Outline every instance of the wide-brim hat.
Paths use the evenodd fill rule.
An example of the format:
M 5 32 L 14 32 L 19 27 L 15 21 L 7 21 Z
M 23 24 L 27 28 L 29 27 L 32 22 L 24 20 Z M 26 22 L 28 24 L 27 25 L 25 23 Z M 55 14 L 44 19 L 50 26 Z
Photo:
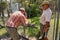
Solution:
M 44 2 L 40 5 L 42 6 L 48 4 L 46 5 L 50 5 L 49 1 L 42 1 Z
M 25 8 L 21 8 L 19 9 L 25 11 Z

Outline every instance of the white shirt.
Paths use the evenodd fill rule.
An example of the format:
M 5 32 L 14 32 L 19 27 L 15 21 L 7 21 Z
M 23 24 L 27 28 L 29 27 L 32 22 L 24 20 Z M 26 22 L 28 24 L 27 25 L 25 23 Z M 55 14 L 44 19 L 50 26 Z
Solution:
M 50 8 L 47 8 L 49 9 L 43 10 L 43 12 L 40 18 L 40 23 L 44 25 L 46 24 L 46 21 L 50 22 L 51 18 L 52 12 Z

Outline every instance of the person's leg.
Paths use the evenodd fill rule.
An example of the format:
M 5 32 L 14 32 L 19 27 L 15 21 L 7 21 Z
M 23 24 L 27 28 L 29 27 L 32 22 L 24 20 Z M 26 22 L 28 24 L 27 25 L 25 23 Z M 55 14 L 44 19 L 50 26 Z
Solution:
M 46 32 L 45 35 L 47 37 L 49 29 L 49 27 L 48 27 Z
M 7 28 L 8 30 L 7 31 L 10 35 L 13 40 L 19 40 L 19 35 L 16 28 Z
M 45 35 L 45 31 L 42 36 L 42 39 L 44 39 Z
M 41 37 L 42 35 L 41 39 L 44 39 L 46 32 L 43 32 L 44 26 L 45 25 L 41 24 Z
M 43 27 L 45 26 L 40 23 L 40 30 L 36 36 L 37 40 L 39 40 L 39 38 L 42 38 L 44 34 L 43 33 Z
M 48 26 L 46 33 L 45 31 L 42 37 L 43 40 L 47 39 L 48 40 L 47 36 L 48 34 L 49 28 Z
M 43 33 L 43 27 L 44 27 L 41 23 L 40 26 L 40 34 L 42 37 Z

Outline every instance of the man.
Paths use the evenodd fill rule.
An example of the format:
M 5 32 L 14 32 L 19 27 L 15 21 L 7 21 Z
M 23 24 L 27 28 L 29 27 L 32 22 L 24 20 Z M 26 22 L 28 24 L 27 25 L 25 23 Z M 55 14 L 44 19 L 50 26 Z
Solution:
M 24 27 L 27 26 L 28 22 L 24 14 L 25 13 L 25 9 L 24 8 L 20 8 L 20 10 L 13 13 L 7 21 L 6 24 L 7 31 L 10 35 L 13 40 L 19 40 L 19 35 L 17 31 L 17 29 L 19 25 L 23 25 Z
M 42 37 L 42 40 L 44 40 L 44 38 L 47 39 L 47 35 L 50 25 L 50 23 L 52 12 L 50 8 L 50 3 L 48 1 L 44 1 L 42 4 L 42 8 L 43 12 L 40 18 L 40 33 Z
M 19 11 L 20 11 L 24 14 L 22 15 L 25 15 L 26 19 L 27 17 L 27 13 L 26 13 L 24 8 L 20 8 Z M 24 13 L 23 12 L 24 9 Z

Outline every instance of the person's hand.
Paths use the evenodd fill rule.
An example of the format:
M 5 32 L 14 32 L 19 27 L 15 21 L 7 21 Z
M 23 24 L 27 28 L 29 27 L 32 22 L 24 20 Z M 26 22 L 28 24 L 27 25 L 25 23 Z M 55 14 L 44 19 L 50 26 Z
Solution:
M 44 26 L 43 29 L 43 33 L 47 31 L 48 26 Z
M 47 27 L 43 27 L 43 33 L 47 31 Z
M 29 22 L 28 25 L 28 27 L 37 28 L 37 25 L 35 24 L 33 24 Z
M 28 27 L 28 24 L 25 24 L 24 27 Z
M 46 32 L 47 31 L 47 27 L 48 28 L 50 23 L 48 22 L 46 22 L 45 26 L 43 28 L 43 32 Z

